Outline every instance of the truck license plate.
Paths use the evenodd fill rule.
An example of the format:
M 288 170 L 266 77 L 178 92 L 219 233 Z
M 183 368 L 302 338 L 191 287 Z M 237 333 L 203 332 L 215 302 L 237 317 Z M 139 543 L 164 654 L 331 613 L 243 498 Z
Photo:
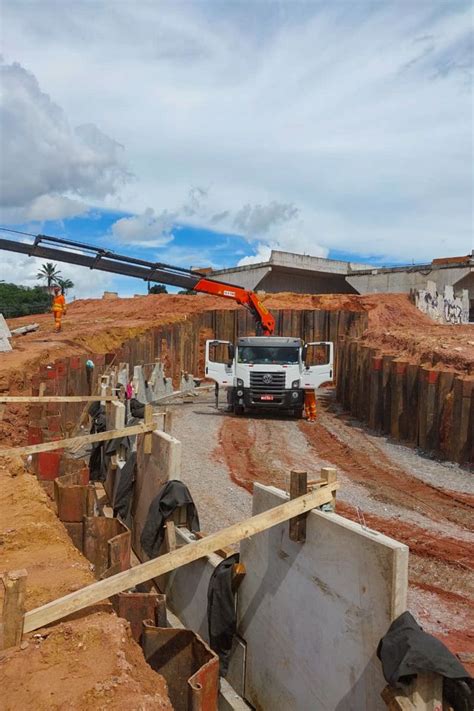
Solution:
M 262 395 L 260 400 L 271 401 L 274 399 L 273 395 Z

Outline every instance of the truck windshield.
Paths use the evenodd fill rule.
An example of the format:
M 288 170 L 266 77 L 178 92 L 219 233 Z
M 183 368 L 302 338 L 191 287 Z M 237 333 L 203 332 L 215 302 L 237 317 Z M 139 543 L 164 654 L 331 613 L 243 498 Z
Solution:
M 257 347 L 245 346 L 238 349 L 238 363 L 265 364 L 297 364 L 299 361 L 299 349 L 294 347 L 265 347 L 261 346 Z

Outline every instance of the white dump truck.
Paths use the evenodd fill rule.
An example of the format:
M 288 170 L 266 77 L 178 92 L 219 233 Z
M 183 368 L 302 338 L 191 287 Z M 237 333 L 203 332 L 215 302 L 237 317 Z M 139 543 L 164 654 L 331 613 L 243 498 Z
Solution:
M 270 410 L 284 411 L 296 417 L 301 417 L 304 405 L 304 390 L 315 389 L 324 383 L 333 381 L 333 368 L 334 348 L 332 342 L 317 342 L 304 344 L 302 340 L 298 338 L 266 336 L 240 337 L 235 345 L 229 341 L 213 340 L 206 341 L 206 359 L 205 368 L 206 376 L 227 390 L 227 400 L 235 414 L 242 415 L 245 411 Z

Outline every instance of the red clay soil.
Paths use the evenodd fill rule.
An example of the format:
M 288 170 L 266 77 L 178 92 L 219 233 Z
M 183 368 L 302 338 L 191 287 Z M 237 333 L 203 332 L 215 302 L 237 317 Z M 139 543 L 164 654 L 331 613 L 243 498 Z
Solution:
M 70 622 L 66 622 L 43 630 L 23 643 L 22 647 L 7 651 L 0 660 L 0 687 L 2 691 L 1 707 L 6 711 L 33 709 L 37 711 L 88 711 L 92 709 L 106 709 L 140 711 L 172 711 L 172 706 L 168 699 L 166 681 L 148 666 L 140 649 L 131 636 L 128 623 L 112 614 L 101 612 Z
M 348 473 L 354 481 L 373 491 L 377 500 L 381 502 L 395 503 L 404 508 L 419 512 L 437 522 L 442 517 L 474 532 L 474 497 L 467 494 L 461 496 L 433 486 L 411 476 L 395 465 L 360 431 L 351 431 L 351 444 L 343 441 L 325 427 L 325 414 L 321 413 L 317 422 L 311 425 L 304 421 L 300 421 L 300 428 L 309 442 L 313 444 L 319 456 L 331 462 Z M 474 550 L 471 559 L 474 565 Z
M 76 355 L 112 352 L 125 341 L 135 337 L 158 325 L 184 320 L 189 314 L 210 310 L 234 309 L 241 308 L 233 300 L 202 295 L 195 296 L 175 295 L 150 295 L 131 299 L 93 300 L 79 300 L 70 304 L 62 333 L 54 334 L 52 314 L 47 314 L 11 319 L 7 321 L 12 329 L 34 321 L 39 324 L 39 330 L 13 339 L 14 351 L 0 354 L 0 391 L 14 395 L 30 393 L 30 375 L 38 371 L 40 366 L 50 363 L 59 358 Z M 322 309 L 334 311 L 342 310 L 368 313 L 368 329 L 363 338 L 369 344 L 417 363 L 431 365 L 438 368 L 448 368 L 463 374 L 474 373 L 474 328 L 470 326 L 447 326 L 437 325 L 415 307 L 404 294 L 343 295 L 302 295 L 283 293 L 262 297 L 269 309 Z M 27 407 L 20 405 L 9 405 L 0 421 L 0 442 L 7 441 L 12 445 L 20 445 L 26 441 Z M 202 376 L 204 369 L 204 354 L 201 347 L 199 362 Z M 203 342 L 207 334 L 202 331 Z
M 38 710 L 63 709 L 85 710 L 90 708 L 133 709 L 170 709 L 165 680 L 148 666 L 141 651 L 130 635 L 127 622 L 117 617 L 107 602 L 85 612 L 79 618 L 27 635 L 21 648 L 0 652 L 0 670 L 1 708 L 10 711 L 33 708 Z M 63 525 L 56 516 L 53 506 L 35 477 L 27 472 L 19 459 L 0 460 L 0 573 L 25 568 L 27 573 L 26 609 L 32 609 L 94 582 L 89 563 L 73 545 Z M 0 583 L 0 612 L 2 608 L 4 589 Z
M 219 443 L 214 453 L 214 457 L 225 461 L 233 482 L 252 493 L 254 481 L 269 485 L 273 485 L 288 491 L 289 484 L 288 473 L 294 467 L 295 459 L 281 441 L 275 431 L 276 421 L 268 420 L 264 418 L 246 418 L 226 417 L 223 421 L 219 434 Z
M 35 477 L 26 471 L 20 459 L 0 459 L 0 571 L 28 568 L 26 604 L 27 609 L 31 609 L 94 582 L 89 563 L 73 545 L 64 527 L 57 517 L 52 504 Z M 3 594 L 3 586 L 0 584 L 0 598 Z
M 29 374 L 37 370 L 40 363 L 47 363 L 59 357 L 82 354 L 86 352 L 104 353 L 112 351 L 125 341 L 161 324 L 171 323 L 185 319 L 187 315 L 204 311 L 243 308 L 224 298 L 207 296 L 150 295 L 131 299 L 93 300 L 79 300 L 70 304 L 61 334 L 54 334 L 52 314 L 44 314 L 8 320 L 9 326 L 13 328 L 35 321 L 40 325 L 39 330 L 14 339 L 14 351 L 1 354 L 0 391 L 9 389 L 12 395 L 28 390 Z M 409 357 L 418 362 L 432 362 L 439 365 L 444 364 L 461 372 L 474 372 L 474 328 L 470 326 L 451 326 L 437 325 L 417 309 L 404 294 L 348 295 L 299 295 L 283 293 L 268 295 L 262 299 L 270 309 L 325 309 L 335 311 L 344 310 L 368 313 L 367 341 Z

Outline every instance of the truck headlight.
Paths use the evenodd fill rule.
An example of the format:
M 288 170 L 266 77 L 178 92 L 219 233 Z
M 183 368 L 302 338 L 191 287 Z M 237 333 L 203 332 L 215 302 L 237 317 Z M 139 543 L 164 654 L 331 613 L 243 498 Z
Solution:
M 299 388 L 300 386 L 300 379 L 293 381 L 291 387 L 295 389 Z
M 298 391 L 293 391 L 292 394 L 292 398 L 296 400 L 297 399 L 299 395 Z
M 243 390 L 237 390 L 237 395 L 239 398 L 243 397 Z
M 237 387 L 242 387 L 244 386 L 244 382 L 241 378 L 237 378 Z

